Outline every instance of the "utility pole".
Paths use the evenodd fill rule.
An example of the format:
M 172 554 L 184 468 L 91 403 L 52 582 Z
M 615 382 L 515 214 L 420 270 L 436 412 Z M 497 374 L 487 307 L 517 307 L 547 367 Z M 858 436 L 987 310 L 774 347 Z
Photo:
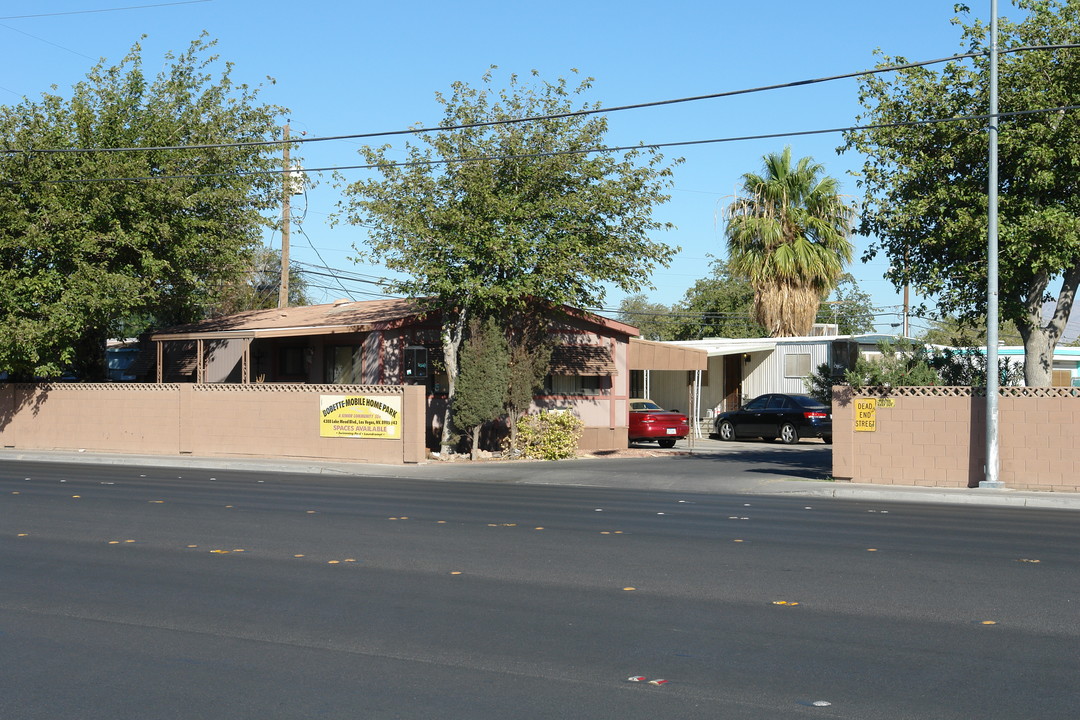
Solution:
M 903 337 L 906 338 L 910 337 L 909 316 L 910 318 L 910 300 L 909 293 L 910 287 L 906 282 L 904 286 L 903 305 L 903 322 L 902 326 L 903 330 Z
M 289 138 L 290 128 L 287 122 L 283 128 L 283 176 L 282 236 L 281 263 L 278 308 L 286 308 L 289 304 L 289 237 L 291 221 L 291 191 L 290 182 L 291 176 Z
M 985 479 L 978 484 L 983 488 L 1001 488 L 1004 484 L 999 478 L 998 397 L 999 393 L 998 352 L 998 173 L 998 0 L 991 0 L 990 48 L 989 57 L 989 107 L 988 259 L 987 284 L 986 423 L 986 452 Z

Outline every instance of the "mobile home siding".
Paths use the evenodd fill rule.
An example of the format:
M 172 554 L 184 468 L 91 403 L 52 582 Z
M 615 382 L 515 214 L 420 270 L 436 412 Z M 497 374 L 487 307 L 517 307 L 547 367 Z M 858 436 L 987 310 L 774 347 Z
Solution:
M 743 383 L 744 401 L 768 392 L 778 392 L 802 394 L 806 392 L 805 376 L 785 377 L 785 368 L 788 355 L 809 355 L 809 372 L 813 372 L 818 366 L 829 361 L 829 349 L 830 341 L 787 343 L 780 341 L 773 352 L 759 352 L 751 354 L 751 361 L 746 367 L 746 375 Z

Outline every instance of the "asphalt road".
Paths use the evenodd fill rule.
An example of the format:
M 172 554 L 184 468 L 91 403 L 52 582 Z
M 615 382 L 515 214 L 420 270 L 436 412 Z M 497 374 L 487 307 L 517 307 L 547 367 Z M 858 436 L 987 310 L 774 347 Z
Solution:
M 392 478 L 335 478 L 267 473 L 3 462 L 0 476 L 0 718 L 156 719 L 161 718 L 769 718 L 1075 718 L 1080 703 L 1078 514 L 1064 511 L 845 502 L 836 500 Z M 663 685 L 627 681 L 632 676 L 669 680 Z

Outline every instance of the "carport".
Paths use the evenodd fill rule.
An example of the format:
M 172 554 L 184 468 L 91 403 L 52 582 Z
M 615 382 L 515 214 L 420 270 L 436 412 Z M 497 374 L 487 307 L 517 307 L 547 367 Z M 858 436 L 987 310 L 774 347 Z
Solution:
M 701 437 L 701 421 L 702 417 L 700 391 L 703 371 L 708 369 L 708 354 L 706 350 L 632 338 L 629 343 L 628 364 L 631 375 L 631 387 L 630 394 L 635 397 L 652 397 L 652 371 L 685 372 L 685 392 L 682 397 L 686 399 L 687 414 L 692 423 L 691 443 L 694 437 Z

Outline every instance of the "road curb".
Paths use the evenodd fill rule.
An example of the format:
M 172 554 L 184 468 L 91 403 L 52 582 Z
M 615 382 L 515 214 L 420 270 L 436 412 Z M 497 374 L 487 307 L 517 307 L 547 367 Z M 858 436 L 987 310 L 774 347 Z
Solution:
M 178 469 L 231 470 L 307 474 L 340 477 L 378 476 L 437 481 L 482 481 L 493 468 L 487 464 L 482 475 L 464 463 L 430 463 L 406 466 L 339 462 L 320 462 L 305 460 L 224 457 L 136 455 L 41 450 L 27 451 L 8 448 L 0 450 L 0 460 L 108 465 L 129 465 Z M 793 479 L 765 483 L 742 488 L 694 486 L 692 492 L 769 496 L 814 497 L 854 501 L 994 506 L 1066 510 L 1080 510 L 1080 493 L 1058 493 L 977 488 L 939 488 L 800 480 Z M 509 476 L 488 480 L 530 485 L 566 485 L 614 489 L 675 491 L 670 474 L 651 483 L 635 478 L 630 482 L 605 475 L 604 482 L 593 483 L 582 477 L 580 466 L 569 473 L 560 471 L 567 467 L 559 464 L 532 463 L 526 468 L 513 462 L 505 468 Z M 587 462 L 598 470 L 606 463 L 604 459 L 594 458 Z
M 835 485 L 831 487 L 816 487 L 788 488 L 773 491 L 765 490 L 763 494 L 811 497 L 828 497 L 836 499 L 891 502 L 926 503 L 1080 510 L 1080 495 L 994 489 L 917 488 L 908 486 L 887 486 L 859 484 L 855 485 Z

